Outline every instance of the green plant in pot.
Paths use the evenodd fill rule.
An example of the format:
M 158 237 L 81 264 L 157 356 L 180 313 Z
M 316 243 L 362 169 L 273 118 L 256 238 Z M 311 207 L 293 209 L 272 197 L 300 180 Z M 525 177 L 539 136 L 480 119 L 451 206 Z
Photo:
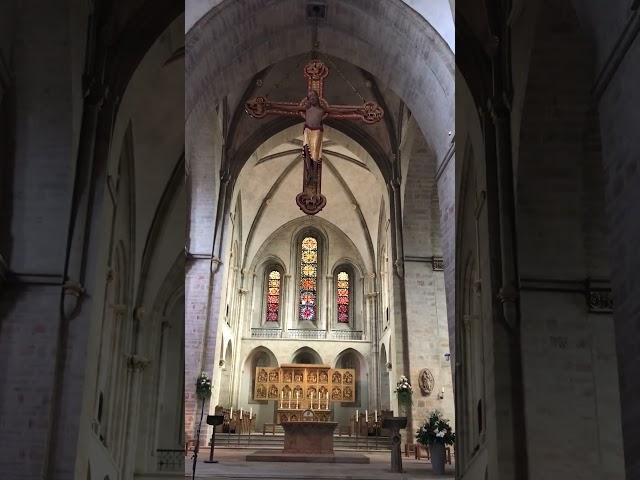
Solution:
M 455 439 L 455 435 L 448 419 L 444 419 L 440 411 L 436 410 L 430 414 L 422 427 L 417 431 L 416 438 L 419 443 L 429 448 L 430 452 L 433 471 L 437 474 L 444 474 L 445 468 L 445 445 L 454 445 Z
M 411 406 L 412 402 L 412 398 L 413 390 L 411 385 L 407 377 L 401 376 L 397 383 L 395 391 L 397 395 L 398 399 L 399 408 L 401 412 L 401 416 L 406 416 L 406 410 Z
M 212 384 L 211 380 L 204 371 L 196 378 L 196 396 L 201 402 L 201 414 L 196 435 L 196 441 L 193 458 L 192 479 L 195 479 L 195 474 L 200 443 L 200 435 L 206 400 L 211 396 Z

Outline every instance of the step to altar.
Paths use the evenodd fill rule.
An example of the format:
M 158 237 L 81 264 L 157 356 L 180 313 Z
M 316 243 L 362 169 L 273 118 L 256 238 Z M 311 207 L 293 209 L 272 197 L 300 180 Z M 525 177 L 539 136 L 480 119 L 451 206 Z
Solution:
M 215 448 L 268 449 L 282 450 L 284 446 L 284 434 L 273 434 L 262 435 L 261 433 L 255 434 L 233 434 L 217 433 L 215 439 Z M 384 451 L 389 451 L 391 441 L 389 436 L 372 436 L 366 437 L 344 436 L 334 435 L 334 449 L 338 451 L 363 451 L 367 452 Z
M 333 454 L 309 454 L 287 453 L 280 450 L 259 450 L 245 456 L 247 462 L 292 462 L 315 463 L 334 463 L 357 464 L 370 464 L 370 459 L 366 456 L 361 454 L 350 452 L 336 452 Z

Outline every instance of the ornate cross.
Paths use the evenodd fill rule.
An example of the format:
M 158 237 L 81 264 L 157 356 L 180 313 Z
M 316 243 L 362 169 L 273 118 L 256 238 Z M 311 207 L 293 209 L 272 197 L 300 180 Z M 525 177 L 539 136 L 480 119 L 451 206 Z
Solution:
M 321 211 L 326 204 L 326 198 L 321 192 L 321 171 L 323 126 L 322 121 L 326 118 L 346 119 L 362 121 L 367 124 L 372 124 L 381 120 L 384 113 L 383 109 L 375 102 L 366 102 L 360 106 L 348 105 L 330 105 L 323 96 L 324 80 L 329 74 L 329 68 L 320 60 L 311 60 L 304 68 L 303 72 L 307 80 L 308 90 L 308 95 L 299 102 L 273 102 L 264 97 L 259 96 L 246 102 L 245 110 L 251 117 L 259 119 L 269 115 L 278 115 L 300 117 L 305 119 L 303 149 L 302 153 L 304 161 L 303 191 L 296 196 L 296 203 L 305 214 L 314 215 Z

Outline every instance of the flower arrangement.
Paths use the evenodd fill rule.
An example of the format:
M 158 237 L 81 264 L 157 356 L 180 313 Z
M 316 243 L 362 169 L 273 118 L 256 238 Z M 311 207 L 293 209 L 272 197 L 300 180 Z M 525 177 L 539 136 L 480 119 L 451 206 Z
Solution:
M 429 416 L 422 427 L 417 431 L 416 438 L 418 442 L 424 445 L 431 445 L 435 443 L 441 443 L 445 445 L 452 445 L 455 441 L 455 434 L 453 431 L 448 419 L 444 419 L 441 413 L 437 409 L 429 415 Z
M 413 390 L 411 385 L 409 381 L 406 376 L 401 376 L 397 384 L 395 391 L 398 397 L 398 400 L 400 404 L 410 405 L 412 402 L 412 396 Z
M 199 376 L 196 381 L 196 394 L 199 399 L 203 400 L 211 396 L 212 383 L 210 379 L 204 371 Z

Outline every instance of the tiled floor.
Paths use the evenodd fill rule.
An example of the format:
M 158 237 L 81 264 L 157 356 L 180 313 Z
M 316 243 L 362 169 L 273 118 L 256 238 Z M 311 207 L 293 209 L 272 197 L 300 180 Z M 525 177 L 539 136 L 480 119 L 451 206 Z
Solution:
M 450 479 L 454 478 L 454 467 L 447 464 L 447 474 L 443 476 L 434 475 L 428 460 L 419 460 L 403 457 L 403 466 L 406 473 L 394 474 L 389 471 L 390 453 L 372 453 L 368 454 L 372 463 L 363 465 L 345 464 L 316 464 L 294 463 L 264 462 L 245 462 L 245 456 L 253 450 L 217 449 L 215 454 L 220 463 L 214 464 L 208 464 L 198 461 L 196 473 L 196 478 L 201 480 L 216 479 L 249 479 L 272 480 L 279 479 L 293 480 L 298 479 L 303 480 L 319 479 L 378 480 Z M 191 478 L 192 464 L 188 457 L 185 466 L 186 471 L 185 478 Z

